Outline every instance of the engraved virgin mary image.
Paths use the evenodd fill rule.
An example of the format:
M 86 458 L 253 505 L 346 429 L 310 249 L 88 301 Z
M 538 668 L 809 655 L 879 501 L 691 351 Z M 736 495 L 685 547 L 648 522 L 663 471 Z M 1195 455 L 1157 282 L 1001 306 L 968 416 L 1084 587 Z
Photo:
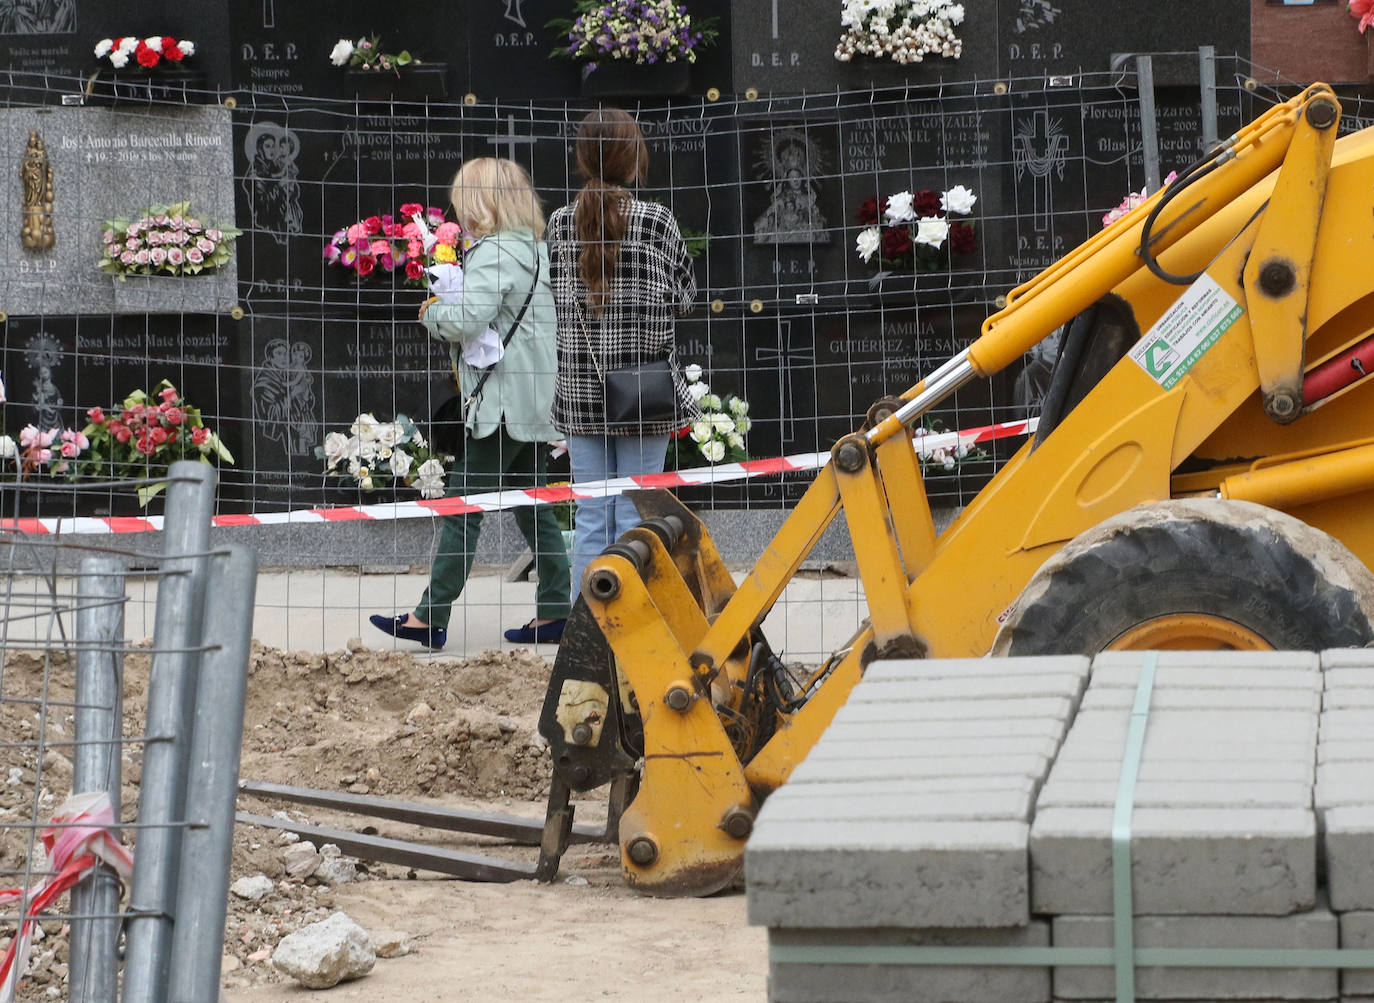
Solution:
M 252 385 L 252 397 L 255 419 L 264 438 L 281 443 L 288 456 L 312 456 L 318 439 L 319 424 L 313 376 L 307 367 L 313 355 L 310 346 L 303 342 L 288 343 L 284 338 L 270 340 L 265 348 L 263 363 Z
M 756 166 L 765 172 L 759 180 L 771 179 L 771 201 L 764 213 L 757 218 L 754 225 L 754 244 L 830 243 L 830 234 L 817 204 L 818 192 L 813 173 L 819 166 L 819 158 L 811 141 L 800 130 L 785 130 L 773 134 L 772 139 Z
M 76 31 L 76 0 L 0 0 L 0 34 L 47 34 L 68 33 Z
M 299 153 L 299 140 L 295 133 L 270 121 L 262 121 L 254 124 L 248 131 L 244 144 L 244 153 L 249 165 L 243 183 L 249 202 L 254 228 L 267 232 L 280 244 L 286 245 L 288 237 L 302 233 L 303 223 L 296 159 Z

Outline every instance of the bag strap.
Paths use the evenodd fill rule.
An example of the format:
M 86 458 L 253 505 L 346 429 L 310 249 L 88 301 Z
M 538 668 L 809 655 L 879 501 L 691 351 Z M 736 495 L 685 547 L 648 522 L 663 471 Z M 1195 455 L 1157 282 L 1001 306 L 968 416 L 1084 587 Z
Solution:
M 533 243 L 535 263 L 535 267 L 533 279 L 530 289 L 510 329 L 503 339 L 503 349 L 508 346 L 520 325 L 532 300 L 533 294 L 540 278 L 542 263 L 539 255 L 537 242 Z M 464 403 L 465 410 L 473 405 L 480 395 L 483 387 L 499 362 L 484 370 L 472 392 Z M 454 365 L 455 380 L 457 376 L 456 364 Z

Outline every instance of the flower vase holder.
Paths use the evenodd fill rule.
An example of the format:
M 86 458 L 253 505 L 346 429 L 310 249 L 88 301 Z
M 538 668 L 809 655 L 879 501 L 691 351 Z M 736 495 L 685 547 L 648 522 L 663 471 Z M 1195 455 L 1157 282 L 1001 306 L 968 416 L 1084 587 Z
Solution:
M 610 59 L 599 62 L 594 70 L 583 69 L 580 91 L 582 97 L 591 98 L 614 97 L 645 97 L 678 95 L 686 92 L 690 83 L 690 64 L 684 60 L 640 64 L 627 61 Z
M 344 71 L 346 97 L 369 102 L 385 102 L 392 101 L 420 103 L 448 98 L 448 63 L 428 63 L 409 65 L 399 70 L 376 70 L 348 69 Z
M 212 272 L 194 276 L 144 275 L 114 276 L 113 281 L 115 313 L 122 314 L 211 313 L 222 312 L 217 279 Z
M 88 106 L 125 107 L 160 105 L 195 105 L 213 103 L 218 97 L 207 89 L 206 77 L 203 71 L 181 67 L 161 66 L 150 70 L 130 67 L 123 70 L 103 69 L 89 78 L 84 92 L 83 103 Z

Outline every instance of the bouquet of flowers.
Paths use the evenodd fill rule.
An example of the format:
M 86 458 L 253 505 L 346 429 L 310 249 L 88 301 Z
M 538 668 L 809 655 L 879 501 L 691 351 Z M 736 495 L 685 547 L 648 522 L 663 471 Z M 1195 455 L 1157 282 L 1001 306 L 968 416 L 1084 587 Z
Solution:
M 683 60 L 693 64 L 697 57 L 696 48 L 714 43 L 718 33 L 714 18 L 692 20 L 685 7 L 674 0 L 583 0 L 575 6 L 575 19 L 552 19 L 547 25 L 567 38 L 552 54 L 585 61 L 592 70 L 598 61 L 604 59 L 645 64 Z
M 856 238 L 856 252 L 866 264 L 876 253 L 883 263 L 895 268 L 918 268 L 929 272 L 949 266 L 950 255 L 969 255 L 977 249 L 976 231 L 972 222 L 951 217 L 969 215 L 978 197 L 965 186 L 957 185 L 940 194 L 928 189 L 917 192 L 903 191 L 887 198 L 880 214 L 878 198 L 872 198 L 863 203 L 856 212 L 856 221 L 867 226 Z
M 397 54 L 386 53 L 381 51 L 379 35 L 363 36 L 355 42 L 345 38 L 339 39 L 331 51 L 330 59 L 334 66 L 365 70 L 394 71 L 399 75 L 400 68 L 409 65 L 418 65 L 423 62 L 404 50 Z
M 394 484 L 417 488 L 423 498 L 441 498 L 445 491 L 445 470 L 443 462 L 431 449 L 412 420 L 403 414 L 397 414 L 394 422 L 379 422 L 371 412 L 358 415 L 346 434 L 332 431 L 315 450 L 317 458 L 325 461 L 325 475 L 350 476 L 364 492 Z
M 945 473 L 953 471 L 965 461 L 986 459 L 988 455 L 986 451 L 978 447 L 971 447 L 960 443 L 950 447 L 927 447 L 919 441 L 916 445 L 918 456 L 923 472 L 934 467 Z M 919 425 L 912 430 L 913 438 L 919 439 L 924 436 L 934 436 L 947 431 L 940 419 L 932 419 Z
M 443 210 L 432 207 L 426 209 L 418 203 L 402 204 L 397 215 L 375 215 L 367 217 L 335 232 L 323 248 L 323 259 L 327 265 L 351 270 L 359 281 L 379 270 L 384 274 L 402 270 L 408 283 L 423 284 L 426 266 L 436 263 L 456 263 L 461 255 L 462 232 L 457 222 L 445 222 Z M 429 226 L 434 228 L 432 245 L 426 251 L 424 236 Z
M 215 227 L 206 225 L 191 213 L 189 201 L 166 206 L 158 205 L 141 211 L 133 221 L 122 219 L 106 221 L 103 236 L 105 253 L 97 266 L 100 270 L 119 276 L 165 274 L 176 276 L 191 275 L 226 263 L 232 254 L 232 241 L 242 232 L 230 226 Z
M 96 59 L 108 60 L 115 69 L 124 69 L 132 59 L 138 66 L 148 69 L 153 69 L 163 62 L 178 63 L 195 53 L 195 44 L 188 40 L 179 40 L 169 36 L 153 36 L 145 38 L 125 37 L 103 39 L 93 48 Z
M 1143 187 L 1139 192 L 1128 194 L 1119 205 L 1104 215 L 1102 220 L 1104 228 L 1110 225 L 1144 202 L 1148 197 L 1147 189 Z M 1166 186 L 1177 178 L 1177 172 L 1170 172 L 1168 176 L 1164 179 L 1162 185 Z M 1369 1 L 1374 5 L 1374 0 Z
M 959 59 L 963 44 L 953 29 L 964 21 L 965 11 L 963 4 L 948 0 L 844 0 L 840 24 L 845 30 L 836 47 L 834 59 L 844 62 L 851 61 L 856 54 L 886 57 L 903 64 L 922 62 L 926 54 Z
M 690 394 L 703 411 L 700 419 L 685 426 L 670 440 L 668 465 L 675 469 L 697 465 L 703 458 L 709 463 L 736 462 L 748 459 L 745 437 L 753 423 L 748 416 L 749 404 L 743 398 L 733 395 L 720 396 L 702 379 L 703 371 L 699 364 L 685 366 L 683 372 Z
M 124 399 L 121 406 L 107 413 L 98 406 L 87 411 L 89 422 L 81 434 L 90 448 L 75 474 L 98 478 L 164 478 L 171 462 L 189 459 L 209 463 L 216 459 L 232 465 L 234 459 L 217 434 L 204 423 L 199 409 L 190 405 L 169 380 L 163 380 L 150 393 L 138 388 Z M 140 486 L 138 493 L 140 505 L 144 506 L 165 487 L 165 483 Z M 65 457 L 68 441 L 79 447 L 80 439 L 70 440 L 63 434 L 60 449 Z

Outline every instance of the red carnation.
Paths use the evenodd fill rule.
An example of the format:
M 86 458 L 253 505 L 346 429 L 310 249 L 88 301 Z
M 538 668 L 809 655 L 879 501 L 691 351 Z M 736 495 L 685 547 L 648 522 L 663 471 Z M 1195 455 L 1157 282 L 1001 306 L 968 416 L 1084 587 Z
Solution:
M 939 194 L 931 190 L 927 189 L 916 193 L 913 197 L 913 208 L 917 218 L 940 215 L 942 212 Z
M 879 214 L 878 199 L 874 197 L 867 200 L 860 205 L 855 214 L 855 221 L 862 225 L 876 225 L 879 221 Z
M 964 222 L 955 222 L 950 224 L 948 238 L 951 251 L 956 254 L 965 255 L 973 253 L 976 249 L 976 231 L 971 224 Z
M 370 255 L 360 255 L 355 266 L 357 273 L 361 276 L 367 276 L 373 271 L 376 263 L 374 258 Z
M 881 257 L 888 259 L 898 259 L 910 253 L 913 247 L 913 243 L 909 228 L 903 226 L 888 227 L 883 231 L 881 245 Z
M 375 235 L 381 232 L 381 220 L 379 216 L 370 216 L 363 220 L 364 226 L 368 235 Z
M 411 258 L 406 261 L 405 268 L 406 275 L 409 279 L 416 280 L 420 279 L 424 274 L 424 269 L 422 264 L 417 258 Z
M 179 62 L 184 59 L 185 53 L 178 47 L 177 40 L 169 36 L 162 38 L 162 55 L 168 60 L 174 62 Z
M 160 59 L 159 54 L 146 45 L 145 41 L 139 41 L 135 51 L 136 60 L 142 67 L 151 68 L 156 66 Z

